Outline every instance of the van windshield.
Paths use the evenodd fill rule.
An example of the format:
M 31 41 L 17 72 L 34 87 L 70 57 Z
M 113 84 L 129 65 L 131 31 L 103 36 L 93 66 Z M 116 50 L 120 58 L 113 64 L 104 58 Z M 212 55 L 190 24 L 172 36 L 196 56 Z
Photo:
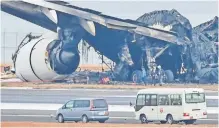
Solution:
M 108 106 L 105 100 L 101 99 L 97 99 L 93 101 L 93 106 L 94 104 L 95 108 L 108 108 Z
M 205 94 L 203 93 L 188 93 L 185 95 L 185 99 L 186 103 L 201 103 L 205 102 Z

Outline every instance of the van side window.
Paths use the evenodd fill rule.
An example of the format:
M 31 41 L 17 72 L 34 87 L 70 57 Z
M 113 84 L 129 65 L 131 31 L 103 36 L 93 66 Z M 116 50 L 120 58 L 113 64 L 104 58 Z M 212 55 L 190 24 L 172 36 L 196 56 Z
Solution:
M 74 101 L 68 101 L 70 102 L 66 103 L 65 108 L 69 109 L 67 108 L 73 108 L 73 105 Z
M 182 105 L 182 98 L 180 94 L 174 94 L 170 95 L 171 106 L 172 105 Z
M 137 98 L 137 102 L 136 105 L 145 105 L 145 95 L 141 94 L 139 94 Z
M 169 96 L 167 95 L 159 95 L 158 98 L 158 105 L 169 105 Z
M 95 99 L 97 100 L 93 100 L 93 104 L 95 107 L 96 108 L 107 108 L 108 106 L 106 101 L 102 99 Z
M 74 103 L 74 107 L 77 108 L 89 107 L 90 105 L 90 101 L 88 100 L 76 100 Z

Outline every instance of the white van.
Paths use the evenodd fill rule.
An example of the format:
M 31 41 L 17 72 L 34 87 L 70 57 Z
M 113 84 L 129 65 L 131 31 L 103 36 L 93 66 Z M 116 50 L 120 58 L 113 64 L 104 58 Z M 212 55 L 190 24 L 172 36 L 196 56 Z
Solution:
M 136 119 L 141 121 L 141 123 L 147 123 L 153 121 L 159 121 L 162 123 L 167 123 L 171 124 L 181 122 L 183 122 L 187 124 L 192 124 L 198 119 L 208 118 L 207 117 L 207 111 L 205 95 L 204 90 L 199 88 L 154 88 L 152 89 L 144 89 L 139 91 L 137 95 L 135 110 Z

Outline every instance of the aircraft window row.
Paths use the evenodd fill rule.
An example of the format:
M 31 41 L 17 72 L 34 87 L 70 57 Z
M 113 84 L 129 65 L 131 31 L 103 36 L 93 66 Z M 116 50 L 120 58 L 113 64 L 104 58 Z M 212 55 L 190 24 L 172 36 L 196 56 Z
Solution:
M 137 101 L 136 105 L 145 106 L 150 106 L 165 105 L 174 105 L 174 106 L 178 105 L 182 105 L 182 98 L 180 94 L 163 95 L 158 95 L 158 96 L 155 94 L 140 94 L 139 96 L 138 94 Z

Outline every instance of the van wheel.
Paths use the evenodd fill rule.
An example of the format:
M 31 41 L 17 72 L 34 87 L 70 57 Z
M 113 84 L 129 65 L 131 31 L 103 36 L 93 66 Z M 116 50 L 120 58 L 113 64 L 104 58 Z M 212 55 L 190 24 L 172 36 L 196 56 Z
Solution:
M 99 123 L 105 123 L 105 120 L 100 120 Z
M 196 120 L 185 120 L 184 123 L 187 124 L 194 124 Z
M 82 121 L 83 123 L 87 123 L 88 121 L 88 117 L 85 115 L 82 116 Z
M 147 123 L 148 123 L 147 119 L 145 115 L 141 115 L 140 118 L 142 124 Z
M 167 115 L 167 118 L 166 119 L 168 124 L 173 124 L 174 122 L 172 115 Z
M 60 123 L 64 123 L 64 119 L 62 114 L 59 114 L 58 117 L 58 122 Z
M 161 124 L 166 124 L 168 122 L 166 121 L 160 121 Z

